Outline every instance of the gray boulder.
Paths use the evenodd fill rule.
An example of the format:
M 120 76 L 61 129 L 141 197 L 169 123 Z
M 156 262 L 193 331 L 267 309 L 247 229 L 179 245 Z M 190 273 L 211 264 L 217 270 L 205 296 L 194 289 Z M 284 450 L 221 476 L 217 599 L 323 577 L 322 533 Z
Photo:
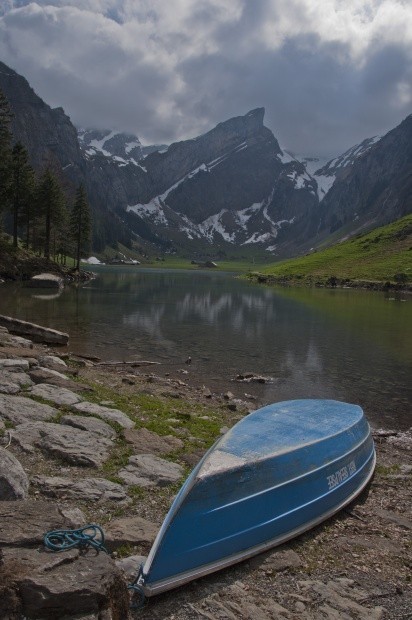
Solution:
M 20 392 L 20 386 L 17 384 L 10 381 L 0 379 L 0 392 L 1 394 L 12 395 L 16 394 Z
M 21 424 L 32 421 L 44 421 L 49 420 L 57 415 L 57 410 L 47 405 L 36 402 L 29 398 L 14 396 L 0 394 L 0 418 L 8 420 L 14 424 Z
M 39 397 L 52 402 L 58 405 L 72 405 L 82 400 L 82 398 L 77 394 L 66 388 L 44 383 L 42 384 L 38 384 L 30 389 L 30 393 L 35 396 Z
M 46 355 L 38 357 L 39 364 L 44 367 L 62 371 L 67 368 L 67 364 L 60 357 L 52 355 Z
M 140 550 L 149 550 L 159 530 L 159 526 L 151 522 L 139 517 L 134 516 L 122 518 L 112 520 L 107 526 L 105 534 L 106 546 L 111 552 L 121 546 L 127 545 L 138 546 Z
M 42 618 L 42 620 L 54 620 L 58 618 L 70 618 L 94 614 L 100 618 L 109 618 L 113 620 L 126 620 L 129 616 L 129 598 L 125 581 L 120 570 L 106 553 L 92 550 L 81 553 L 76 549 L 68 551 L 63 554 L 48 552 L 42 549 L 7 549 L 4 553 L 2 563 L 2 573 L 4 577 L 0 586 L 0 618 Z
M 18 425 L 13 434 L 13 438 L 21 448 L 29 452 L 34 452 L 34 447 L 39 449 L 48 456 L 59 458 L 72 465 L 95 467 L 100 467 L 108 457 L 112 441 L 104 437 L 80 429 L 52 423 L 35 422 Z
M 127 466 L 121 470 L 118 475 L 127 485 L 137 485 L 143 487 L 166 486 L 176 483 L 183 475 L 183 467 L 180 465 L 150 454 L 131 455 Z
M 128 499 L 124 488 L 119 484 L 100 478 L 89 478 L 78 480 L 73 480 L 68 478 L 58 477 L 35 476 L 32 479 L 33 484 L 38 487 L 43 495 L 54 498 L 74 499 L 84 501 L 102 502 L 109 501 L 123 502 Z
M 109 421 L 116 422 L 124 428 L 130 428 L 134 427 L 134 423 L 128 416 L 118 409 L 114 409 L 85 401 L 73 405 L 73 408 L 78 411 L 102 418 Z
M 26 372 L 21 372 L 20 369 L 7 369 L 5 370 L 0 370 L 0 381 L 4 380 L 5 381 L 11 381 L 15 383 L 21 387 L 28 387 L 33 385 L 33 382 L 30 377 Z
M 0 448 L 0 500 L 17 500 L 26 499 L 28 493 L 29 481 L 27 476 L 21 464 L 13 454 L 7 450 Z
M 16 369 L 25 371 L 29 369 L 29 364 L 28 360 L 19 358 L 17 359 L 11 359 L 7 358 L 5 359 L 0 359 L 0 369 L 9 370 L 16 370 Z
M 12 369 L 7 370 L 0 370 L 0 393 L 9 395 L 16 394 L 21 391 L 22 386 L 28 387 L 34 385 L 28 374 L 23 372 L 19 372 L 20 368 L 15 371 Z
M 86 391 L 91 392 L 94 390 L 89 386 L 75 382 L 60 372 L 52 369 L 38 367 L 38 368 L 31 370 L 29 374 L 32 381 L 37 384 L 47 384 L 66 388 L 76 392 L 82 392 Z
M 74 525 L 71 520 L 63 516 L 57 505 L 51 502 L 31 500 L 24 501 L 4 501 L 0 502 L 0 548 L 11 547 L 32 547 L 43 544 L 43 539 L 45 532 L 52 530 L 64 528 L 72 528 Z
M 60 423 L 66 425 L 91 432 L 108 438 L 113 440 L 117 436 L 116 432 L 110 425 L 103 421 L 93 417 L 73 415 L 66 415 L 61 418 Z

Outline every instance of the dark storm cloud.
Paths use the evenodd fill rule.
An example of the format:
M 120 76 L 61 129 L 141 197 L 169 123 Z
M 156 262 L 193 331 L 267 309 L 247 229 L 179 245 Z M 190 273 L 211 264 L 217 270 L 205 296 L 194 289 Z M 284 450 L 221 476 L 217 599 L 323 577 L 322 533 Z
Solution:
M 0 21 L 0 59 L 27 77 L 38 93 L 52 106 L 62 105 L 76 124 L 135 132 L 148 142 L 167 142 L 197 135 L 230 117 L 240 115 L 255 107 L 266 107 L 265 124 L 271 128 L 282 145 L 300 154 L 336 155 L 364 138 L 387 131 L 411 112 L 412 102 L 412 7 L 401 0 L 384 0 L 372 4 L 364 0 L 330 0 L 326 3 L 308 0 L 207 0 L 201 3 L 191 0 L 43 0 L 31 4 L 18 0 L 2 0 L 3 17 Z

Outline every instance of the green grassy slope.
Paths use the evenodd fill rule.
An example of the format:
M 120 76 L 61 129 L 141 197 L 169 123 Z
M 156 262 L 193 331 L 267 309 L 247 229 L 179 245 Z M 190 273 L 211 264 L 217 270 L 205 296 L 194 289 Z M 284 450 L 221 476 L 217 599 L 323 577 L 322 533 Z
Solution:
M 314 283 L 332 283 L 335 278 L 339 284 L 346 280 L 352 282 L 360 280 L 364 281 L 387 282 L 405 284 L 412 282 L 412 214 L 393 223 L 376 229 L 371 232 L 321 251 L 315 252 L 301 258 L 292 259 L 273 264 L 253 276 L 261 281 L 275 281 L 307 284 Z

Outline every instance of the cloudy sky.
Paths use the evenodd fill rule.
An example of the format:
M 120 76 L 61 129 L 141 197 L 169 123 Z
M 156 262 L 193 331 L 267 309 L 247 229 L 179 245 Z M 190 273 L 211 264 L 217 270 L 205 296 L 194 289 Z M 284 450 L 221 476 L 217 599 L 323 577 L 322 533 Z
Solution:
M 272 130 L 283 146 L 299 154 L 336 155 L 366 137 L 384 133 L 395 126 L 412 111 L 412 0 L 39 0 L 35 2 L 20 0 L 0 0 L 0 59 L 26 77 L 39 95 L 53 107 L 62 106 L 77 126 L 107 128 L 135 132 L 146 143 L 169 142 L 199 135 L 219 122 L 261 106 L 266 108 L 265 124 Z

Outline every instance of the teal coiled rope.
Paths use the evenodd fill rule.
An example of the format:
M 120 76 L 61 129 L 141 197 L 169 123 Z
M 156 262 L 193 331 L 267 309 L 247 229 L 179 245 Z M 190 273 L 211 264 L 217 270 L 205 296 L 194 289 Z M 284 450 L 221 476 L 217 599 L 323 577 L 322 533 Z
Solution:
M 102 529 L 96 524 L 89 524 L 81 528 L 69 530 L 56 530 L 47 532 L 44 536 L 44 545 L 49 549 L 57 552 L 70 550 L 77 547 L 83 549 L 90 547 L 100 551 L 108 552 L 104 545 L 104 534 Z

